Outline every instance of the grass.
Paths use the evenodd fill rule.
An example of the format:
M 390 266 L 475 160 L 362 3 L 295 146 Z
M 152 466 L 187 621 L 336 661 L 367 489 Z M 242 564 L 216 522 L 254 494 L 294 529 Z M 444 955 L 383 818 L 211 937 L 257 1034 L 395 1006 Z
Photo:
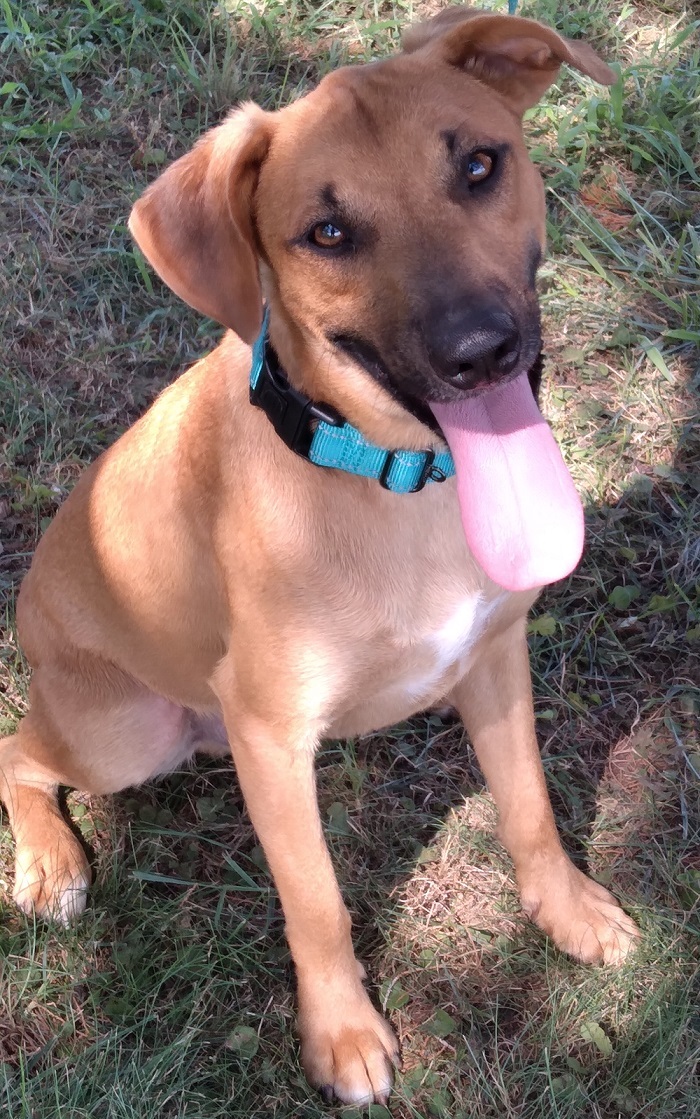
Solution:
M 543 597 L 530 624 L 538 724 L 547 773 L 565 843 L 620 895 L 645 932 L 640 954 L 619 972 L 585 969 L 555 952 L 520 914 L 508 860 L 494 839 L 492 806 L 460 730 L 431 717 L 359 741 L 329 744 L 318 761 L 321 806 L 343 888 L 355 918 L 357 947 L 402 1041 L 405 1069 L 392 1107 L 395 1116 L 485 1119 L 689 1119 L 700 1114 L 698 984 L 700 952 L 700 741 L 700 485 L 698 432 L 700 56 L 690 14 L 680 2 L 568 5 L 542 0 L 521 9 L 596 42 L 620 67 L 625 82 L 608 93 L 567 72 L 527 125 L 548 189 L 551 252 L 541 279 L 549 371 L 545 405 L 588 506 L 588 548 L 579 571 Z M 299 94 L 342 59 L 371 57 L 387 49 L 410 16 L 444 6 L 438 2 L 222 3 L 0 0 L 2 159 L 0 225 L 0 592 L 7 625 L 0 641 L 0 731 L 11 729 L 26 704 L 27 671 L 12 628 L 14 596 L 39 534 L 81 471 L 189 361 L 213 346 L 217 331 L 178 303 L 144 270 L 124 227 L 131 201 L 156 172 L 241 97 L 274 107 Z M 7 902 L 12 846 L 7 828 L 0 835 L 0 1108 L 13 1117 L 321 1117 L 325 1110 L 306 1087 L 295 1058 L 290 967 L 276 897 L 228 766 L 210 764 L 113 800 L 67 796 L 74 820 L 94 854 L 96 884 L 86 917 L 70 932 L 32 925 Z

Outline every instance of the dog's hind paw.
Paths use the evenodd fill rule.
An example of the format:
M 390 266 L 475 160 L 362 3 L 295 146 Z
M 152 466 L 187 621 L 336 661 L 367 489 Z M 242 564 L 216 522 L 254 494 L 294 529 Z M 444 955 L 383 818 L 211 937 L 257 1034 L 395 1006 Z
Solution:
M 28 846 L 18 847 L 15 862 L 15 876 L 13 897 L 17 905 L 28 915 L 34 914 L 48 920 L 67 925 L 76 919 L 85 909 L 87 891 L 91 880 L 91 872 L 85 855 L 79 843 L 66 827 L 66 835 L 60 837 L 60 841 L 40 851 Z

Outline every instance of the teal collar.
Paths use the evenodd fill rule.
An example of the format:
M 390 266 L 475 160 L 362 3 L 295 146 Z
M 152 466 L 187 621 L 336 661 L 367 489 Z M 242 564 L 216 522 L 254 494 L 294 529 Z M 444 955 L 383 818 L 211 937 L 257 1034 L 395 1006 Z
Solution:
M 250 383 L 250 402 L 264 410 L 280 438 L 296 453 L 317 465 L 339 469 L 351 474 L 376 479 L 384 488 L 397 493 L 419 492 L 428 482 L 442 482 L 456 472 L 450 452 L 398 450 L 389 450 L 373 444 L 329 405 L 315 403 L 290 385 L 268 340 L 269 309 L 265 309 L 261 330 L 254 344 Z

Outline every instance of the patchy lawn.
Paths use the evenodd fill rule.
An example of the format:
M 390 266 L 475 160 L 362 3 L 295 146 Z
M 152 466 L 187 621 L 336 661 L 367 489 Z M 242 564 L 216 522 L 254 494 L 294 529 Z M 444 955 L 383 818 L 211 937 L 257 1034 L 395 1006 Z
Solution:
M 624 84 L 605 92 L 568 70 L 527 124 L 548 188 L 551 254 L 541 273 L 548 370 L 545 406 L 588 507 L 588 551 L 576 575 L 545 593 L 531 624 L 538 728 L 558 817 L 568 848 L 617 892 L 645 932 L 640 952 L 619 972 L 581 967 L 553 950 L 519 912 L 509 862 L 495 839 L 492 805 L 461 730 L 432 717 L 357 741 L 329 744 L 319 759 L 321 804 L 341 882 L 355 918 L 358 950 L 401 1038 L 405 1068 L 391 1109 L 396 1116 L 466 1119 L 686 1119 L 699 1114 L 700 826 L 700 440 L 698 426 L 700 314 L 700 49 L 682 2 L 565 5 L 544 0 L 521 7 L 572 35 L 588 36 L 621 68 Z M 27 671 L 12 630 L 14 597 L 40 531 L 88 463 L 193 359 L 213 346 L 217 330 L 176 301 L 142 265 L 124 225 L 132 200 L 159 170 L 242 97 L 273 107 L 301 94 L 334 64 L 385 52 L 406 21 L 446 5 L 402 2 L 240 2 L 0 0 L 0 192 L 0 595 L 5 624 L 0 637 L 0 732 L 11 730 L 26 703 Z M 0 831 L 0 1106 L 15 1119 L 62 1115 L 95 1119 L 319 1117 L 326 1113 L 304 1082 L 296 1061 L 290 969 L 276 897 L 229 767 L 212 764 L 111 800 L 68 795 L 69 810 L 95 855 L 96 882 L 87 914 L 71 932 L 32 925 L 9 903 L 11 838 Z

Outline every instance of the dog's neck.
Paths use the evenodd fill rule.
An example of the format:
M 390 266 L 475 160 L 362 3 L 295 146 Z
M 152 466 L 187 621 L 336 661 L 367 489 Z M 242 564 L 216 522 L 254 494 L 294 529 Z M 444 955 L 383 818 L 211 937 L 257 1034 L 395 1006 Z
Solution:
M 277 434 L 290 449 L 315 465 L 337 469 L 358 476 L 375 479 L 386 489 L 396 493 L 411 493 L 420 491 L 427 483 L 444 481 L 456 472 L 451 454 L 445 449 L 439 451 L 429 450 L 396 449 L 374 443 L 332 406 L 313 400 L 304 392 L 291 384 L 269 339 L 269 309 L 265 309 L 260 332 L 253 346 L 250 382 L 250 403 L 264 411 Z
M 443 450 L 445 445 L 438 435 L 391 396 L 370 374 L 363 372 L 358 378 L 358 368 L 351 358 L 341 353 L 325 338 L 318 338 L 305 331 L 287 314 L 277 292 L 271 290 L 268 294 L 270 342 L 291 386 L 315 401 L 321 401 L 333 408 L 372 442 L 392 450 Z

